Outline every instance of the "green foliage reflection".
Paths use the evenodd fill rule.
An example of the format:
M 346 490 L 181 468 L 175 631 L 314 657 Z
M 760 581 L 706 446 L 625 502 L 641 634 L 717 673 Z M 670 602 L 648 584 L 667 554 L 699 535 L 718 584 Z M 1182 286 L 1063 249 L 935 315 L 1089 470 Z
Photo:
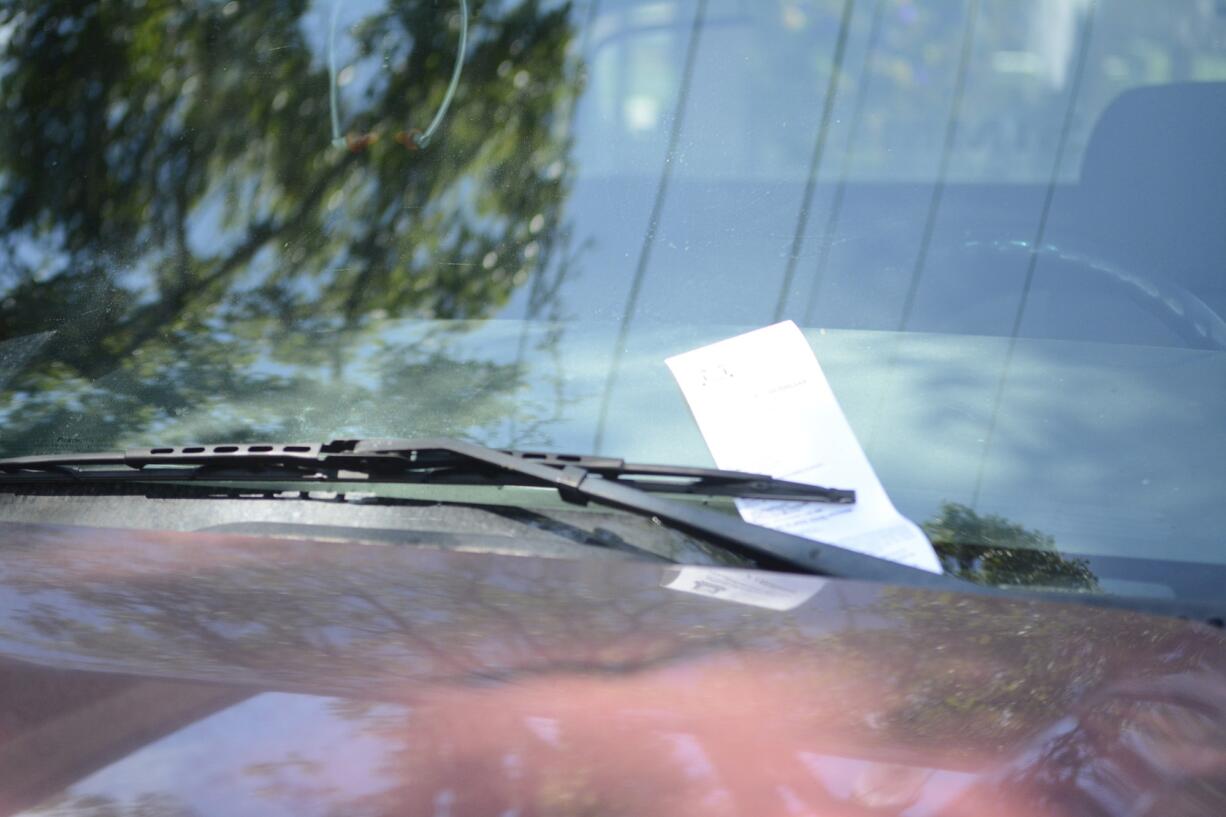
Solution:
M 88 416 L 90 445 L 120 442 L 153 429 L 180 435 L 176 420 L 188 406 L 217 405 L 212 431 L 228 430 L 219 394 L 234 404 L 269 392 L 295 395 L 323 380 L 352 377 L 344 367 L 388 319 L 480 319 L 507 303 L 514 289 L 564 262 L 562 208 L 571 182 L 568 119 L 576 89 L 569 4 L 476 2 L 472 7 L 473 36 L 455 106 L 428 151 L 410 151 L 389 136 L 436 107 L 456 51 L 454 22 L 438 3 L 407 0 L 375 5 L 341 32 L 353 70 L 367 80 L 348 99 L 349 127 L 389 135 L 354 152 L 330 146 L 327 119 L 328 76 L 321 49 L 328 6 L 303 3 L 126 2 L 51 0 L 0 13 L 0 286 L 0 339 L 55 331 L 36 360 L 5 385 L 6 439 L 14 452 L 34 440 L 55 448 L 65 422 Z M 234 429 L 293 431 L 271 417 L 235 417 Z M 385 367 L 389 381 L 404 380 L 422 361 L 408 354 L 405 371 Z M 515 387 L 514 371 L 506 369 L 490 383 L 504 393 Z
M 1097 590 L 1098 580 L 1084 560 L 1068 558 L 1057 552 L 1053 536 L 1033 530 L 994 514 L 980 515 L 969 507 L 956 503 L 944 503 L 939 516 L 923 525 L 947 571 L 965 579 L 998 586 L 1019 586 L 1076 590 Z

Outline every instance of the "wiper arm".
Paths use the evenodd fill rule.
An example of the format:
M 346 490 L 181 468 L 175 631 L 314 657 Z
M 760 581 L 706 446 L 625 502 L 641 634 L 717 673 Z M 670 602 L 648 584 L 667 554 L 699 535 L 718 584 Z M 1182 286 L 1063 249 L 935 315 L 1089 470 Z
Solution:
M 499 450 L 461 441 L 433 440 L 351 440 L 317 444 L 217 445 L 136 449 L 110 454 L 69 454 L 0 459 L 0 486 L 6 483 L 182 480 L 353 482 L 357 481 L 441 484 L 527 485 L 554 487 L 565 500 L 580 503 L 590 502 L 647 517 L 756 560 L 761 566 L 826 575 L 945 587 L 964 583 L 828 544 L 753 525 L 731 515 L 661 497 L 657 492 L 844 503 L 855 502 L 853 491 L 776 480 L 763 475 L 698 468 L 628 464 L 619 459 Z
M 578 469 L 646 492 L 850 504 L 855 502 L 855 491 L 781 480 L 757 473 L 669 465 L 633 464 L 617 458 L 492 449 L 460 441 L 432 438 L 428 440 L 360 440 L 313 444 L 266 444 L 197 446 L 133 449 L 120 453 L 68 454 L 0 459 L 0 484 L 43 475 L 55 481 L 113 481 L 117 479 L 164 480 L 205 479 L 347 481 L 357 479 L 412 483 L 489 485 L 540 485 L 550 473 L 531 466 L 545 466 L 555 470 Z M 569 491 L 565 485 L 546 480 L 545 484 Z M 121 471 L 101 470 L 106 466 L 119 467 Z

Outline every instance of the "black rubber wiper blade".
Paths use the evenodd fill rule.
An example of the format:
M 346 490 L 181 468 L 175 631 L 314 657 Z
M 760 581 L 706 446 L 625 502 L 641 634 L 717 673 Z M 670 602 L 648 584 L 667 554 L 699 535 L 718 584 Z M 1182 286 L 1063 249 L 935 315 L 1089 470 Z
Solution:
M 781 480 L 755 473 L 682 466 L 628 463 L 619 458 L 492 449 L 447 439 L 427 440 L 363 440 L 294 444 L 238 444 L 130 449 L 121 453 L 66 454 L 0 459 L 0 483 L 45 474 L 51 479 L 112 480 L 125 478 L 156 479 L 308 479 L 318 481 L 361 478 L 403 482 L 442 484 L 537 485 L 540 480 L 508 464 L 516 462 L 561 468 L 574 467 L 647 492 L 847 504 L 855 503 L 855 491 Z M 477 451 L 492 451 L 513 459 L 496 464 L 477 457 Z M 107 465 L 121 470 L 103 470 Z
M 856 497 L 854 490 L 827 487 L 784 480 L 756 473 L 685 466 L 629 463 L 622 459 L 589 455 L 572 455 L 512 450 L 497 451 L 522 462 L 561 468 L 580 468 L 592 474 L 652 493 L 687 494 L 752 499 L 766 499 L 843 504 L 854 504 Z M 454 475 L 461 478 L 471 467 L 473 454 L 471 450 L 452 459 L 449 455 L 452 451 L 423 452 L 419 443 L 413 443 L 420 457 L 437 467 L 434 481 L 445 481 L 449 474 L 446 463 L 451 463 Z M 383 445 L 378 441 L 365 441 L 362 445 Z M 444 441 L 449 448 L 454 445 L 454 441 Z
M 0 460 L 0 483 L 53 481 L 246 480 L 278 481 L 295 478 L 330 481 L 455 482 L 478 475 L 492 475 L 490 484 L 528 484 L 555 488 L 564 499 L 578 503 L 592 503 L 645 517 L 750 558 L 764 568 L 949 589 L 967 586 L 965 582 L 825 543 L 750 524 L 733 515 L 656 495 L 639 477 L 694 478 L 711 481 L 728 480 L 722 487 L 741 482 L 771 482 L 763 476 L 698 469 L 627 465 L 611 458 L 571 458 L 503 451 L 456 440 L 350 440 L 323 444 L 199 446 L 133 449 L 123 453 L 29 457 Z M 826 489 L 802 485 L 804 492 L 820 498 Z

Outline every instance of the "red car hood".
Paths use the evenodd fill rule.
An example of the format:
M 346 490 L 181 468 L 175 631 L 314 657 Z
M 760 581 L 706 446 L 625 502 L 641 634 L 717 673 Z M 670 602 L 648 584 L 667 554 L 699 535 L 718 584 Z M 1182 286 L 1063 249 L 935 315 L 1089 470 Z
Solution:
M 768 573 L 682 569 L 637 562 L 546 560 L 319 541 L 0 524 L 0 811 L 72 815 L 637 815 L 1003 815 L 1226 815 L 1226 651 L 1221 633 L 1206 626 L 1102 610 L 819 579 L 776 580 Z

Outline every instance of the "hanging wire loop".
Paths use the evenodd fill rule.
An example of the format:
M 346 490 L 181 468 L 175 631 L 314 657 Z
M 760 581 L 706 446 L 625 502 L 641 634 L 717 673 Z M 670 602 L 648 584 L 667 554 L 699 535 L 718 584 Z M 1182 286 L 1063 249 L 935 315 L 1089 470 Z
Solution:
M 454 66 L 448 86 L 439 107 L 425 129 L 409 128 L 396 134 L 395 140 L 410 150 L 423 150 L 429 145 L 443 121 L 455 97 L 463 71 L 468 39 L 469 11 L 467 0 L 459 0 L 460 14 L 459 21 L 460 25 L 458 49 Z M 330 14 L 327 47 L 327 59 L 330 85 L 329 94 L 331 141 L 332 146 L 358 152 L 378 139 L 375 133 L 342 135 L 340 125 L 339 75 L 336 56 L 336 34 L 339 11 L 343 0 L 334 0 Z

